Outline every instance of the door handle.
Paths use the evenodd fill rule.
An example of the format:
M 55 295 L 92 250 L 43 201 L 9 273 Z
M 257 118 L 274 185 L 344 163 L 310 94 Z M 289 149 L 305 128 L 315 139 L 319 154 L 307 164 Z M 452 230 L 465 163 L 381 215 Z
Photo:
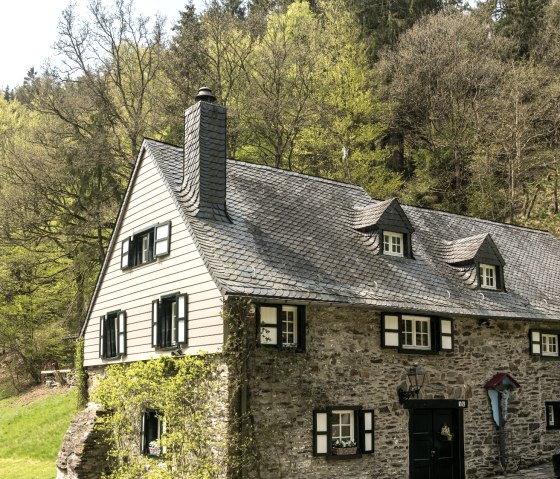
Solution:
M 434 457 L 436 452 L 437 451 L 433 450 L 431 452 L 431 456 Z

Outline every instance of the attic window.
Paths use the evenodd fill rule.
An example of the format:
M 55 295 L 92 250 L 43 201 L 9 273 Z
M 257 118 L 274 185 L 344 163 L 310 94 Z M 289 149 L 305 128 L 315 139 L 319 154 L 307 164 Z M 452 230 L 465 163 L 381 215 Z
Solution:
M 148 263 L 159 257 L 169 254 L 170 250 L 171 222 L 165 222 L 146 229 L 134 235 L 133 237 L 125 239 L 121 244 L 121 269 L 125 269 L 136 266 Z
M 485 264 L 481 263 L 479 266 L 479 279 L 481 288 L 488 289 L 497 289 L 497 267 L 494 265 Z
M 383 254 L 395 256 L 404 256 L 404 234 L 388 231 L 383 231 Z

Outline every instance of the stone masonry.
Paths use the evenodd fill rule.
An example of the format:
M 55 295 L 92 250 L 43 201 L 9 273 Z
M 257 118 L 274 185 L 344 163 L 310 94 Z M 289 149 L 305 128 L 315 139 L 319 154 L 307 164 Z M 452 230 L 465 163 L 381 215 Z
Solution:
M 108 472 L 105 468 L 108 448 L 100 432 L 95 426 L 100 415 L 99 406 L 94 403 L 89 403 L 86 408 L 76 414 L 64 438 L 63 443 L 56 462 L 57 470 L 57 479 L 100 479 L 102 472 Z
M 310 305 L 307 309 L 307 347 L 304 353 L 258 347 L 249 366 L 250 386 L 249 404 L 253 415 L 260 469 L 254 476 L 268 479 L 393 478 L 408 478 L 408 413 L 398 401 L 397 388 L 407 386 L 406 369 L 416 361 L 429 373 L 420 399 L 445 399 L 468 400 L 468 407 L 464 412 L 464 438 L 466 479 L 485 478 L 503 471 L 499 464 L 497 427 L 493 421 L 490 402 L 483 384 L 497 372 L 508 372 L 522 387 L 511 394 L 507 430 L 511 467 L 524 467 L 548 461 L 560 441 L 560 431 L 546 431 L 544 401 L 560 400 L 560 369 L 557 361 L 530 356 L 528 334 L 530 328 L 551 329 L 551 323 L 491 318 L 489 326 L 480 325 L 476 318 L 454 318 L 455 351 L 436 354 L 407 354 L 381 347 L 380 315 L 370 310 L 347 307 L 330 307 Z M 312 410 L 323 407 L 344 405 L 375 409 L 375 453 L 358 458 L 338 461 L 312 456 Z

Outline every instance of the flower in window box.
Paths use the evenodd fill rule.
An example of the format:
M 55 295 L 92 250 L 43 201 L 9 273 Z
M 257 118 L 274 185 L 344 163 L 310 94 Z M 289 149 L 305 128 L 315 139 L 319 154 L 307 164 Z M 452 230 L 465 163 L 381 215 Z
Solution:
M 354 440 L 346 440 L 336 439 L 332 444 L 332 455 L 352 455 L 357 453 L 357 446 Z
M 161 451 L 161 448 L 157 440 L 156 440 L 149 442 L 149 454 L 153 456 L 159 456 Z

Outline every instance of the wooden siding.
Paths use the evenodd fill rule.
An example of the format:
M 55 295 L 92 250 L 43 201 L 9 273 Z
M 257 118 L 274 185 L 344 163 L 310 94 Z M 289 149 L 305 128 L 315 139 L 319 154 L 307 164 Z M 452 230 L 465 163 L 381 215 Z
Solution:
M 217 352 L 223 344 L 222 298 L 203 261 L 164 182 L 151 157 L 146 153 L 139 168 L 112 251 L 95 300 L 85 333 L 84 364 L 90 366 L 150 359 L 160 353 L 151 346 L 151 302 L 164 295 L 177 292 L 189 294 L 188 315 L 188 348 L 183 349 L 186 354 L 195 354 L 202 351 Z M 155 261 L 123 271 L 120 266 L 120 250 L 122 241 L 146 228 L 165 221 L 172 221 L 170 254 Z M 127 311 L 127 356 L 119 360 L 102 360 L 99 356 L 99 317 L 118 309 Z

